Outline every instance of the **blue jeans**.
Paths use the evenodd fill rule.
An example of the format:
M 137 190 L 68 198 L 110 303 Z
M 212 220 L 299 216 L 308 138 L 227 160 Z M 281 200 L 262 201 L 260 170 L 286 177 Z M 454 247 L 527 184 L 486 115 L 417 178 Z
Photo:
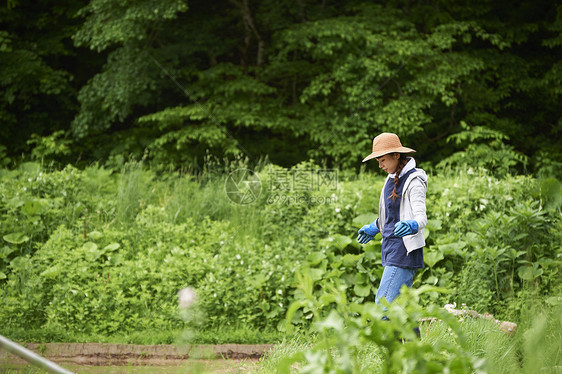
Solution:
M 416 269 L 406 268 L 402 268 L 394 266 L 386 266 L 384 269 L 382 278 L 376 296 L 375 302 L 380 305 L 380 299 L 385 298 L 390 303 L 398 296 L 401 286 L 404 284 L 411 289 Z

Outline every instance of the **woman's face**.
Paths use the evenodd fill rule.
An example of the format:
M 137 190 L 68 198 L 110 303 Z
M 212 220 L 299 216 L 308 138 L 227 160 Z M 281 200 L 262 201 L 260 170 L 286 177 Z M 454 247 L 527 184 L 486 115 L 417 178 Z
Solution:
M 395 172 L 397 168 L 399 163 L 400 153 L 390 153 L 392 154 L 387 154 L 377 158 L 375 158 L 378 162 L 380 168 L 389 174 L 393 173 Z

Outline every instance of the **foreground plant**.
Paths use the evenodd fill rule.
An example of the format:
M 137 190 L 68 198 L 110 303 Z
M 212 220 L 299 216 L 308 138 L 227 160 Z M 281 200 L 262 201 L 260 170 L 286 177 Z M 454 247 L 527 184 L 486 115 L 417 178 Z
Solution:
M 383 300 L 384 307 L 371 302 L 359 303 L 349 302 L 346 296 L 346 287 L 320 284 L 314 281 L 306 270 L 296 275 L 301 298 L 291 304 L 287 316 L 287 327 L 302 326 L 299 315 L 310 316 L 309 330 L 303 334 L 305 343 L 291 345 L 291 341 L 281 344 L 281 351 L 285 350 L 283 355 L 272 355 L 263 368 L 275 362 L 277 373 L 291 373 L 296 369 L 300 373 L 489 373 L 529 374 L 557 372 L 562 365 L 562 351 L 560 346 L 562 326 L 562 297 L 552 296 L 546 306 L 539 307 L 528 299 L 525 315 L 515 335 L 504 334 L 493 321 L 483 319 L 459 318 L 434 304 L 424 307 L 420 306 L 420 300 L 430 292 L 444 293 L 444 289 L 425 285 L 416 289 L 402 287 L 400 296 L 390 304 Z M 422 338 L 417 337 L 413 329 L 421 324 Z M 319 295 L 318 286 L 323 292 Z
M 278 368 L 278 373 L 289 373 L 292 367 L 298 366 L 301 373 L 358 373 L 375 371 L 385 373 L 440 373 L 445 372 L 456 373 L 479 372 L 485 361 L 475 357 L 468 352 L 464 335 L 456 318 L 440 308 L 433 306 L 422 308 L 419 304 L 421 294 L 429 292 L 439 292 L 444 290 L 430 286 L 423 286 L 417 289 L 402 288 L 400 296 L 390 304 L 385 303 L 386 310 L 380 305 L 370 302 L 359 304 L 348 303 L 345 294 L 345 289 L 332 287 L 319 298 L 315 298 L 312 291 L 314 284 L 309 274 L 299 274 L 299 287 L 306 297 L 293 303 L 289 309 L 287 317 L 288 322 L 292 321 L 297 311 L 302 308 L 310 311 L 313 316 L 312 333 L 316 340 L 315 344 L 293 354 L 281 362 Z M 431 344 L 419 339 L 413 329 L 419 326 L 419 322 L 427 318 L 437 318 L 445 323 L 456 344 L 438 342 Z M 369 345 L 377 347 L 381 359 L 374 368 L 365 362 L 363 348 Z M 335 305 L 325 318 L 321 317 L 326 307 Z

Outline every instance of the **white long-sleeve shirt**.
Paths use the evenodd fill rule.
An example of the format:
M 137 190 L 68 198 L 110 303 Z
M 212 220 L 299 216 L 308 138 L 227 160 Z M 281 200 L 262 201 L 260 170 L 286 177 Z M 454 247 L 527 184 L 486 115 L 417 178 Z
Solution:
M 408 220 L 413 219 L 417 221 L 418 225 L 418 232 L 413 235 L 407 235 L 402 238 L 407 251 L 409 253 L 414 250 L 421 248 L 425 246 L 424 229 L 427 223 L 426 206 L 425 202 L 428 185 L 428 177 L 423 169 L 418 169 L 410 174 L 404 185 L 400 206 L 400 220 Z M 383 232 L 385 219 L 384 194 L 384 186 L 389 178 L 394 178 L 395 174 L 389 174 L 381 192 L 379 204 L 378 227 L 381 232 Z M 416 166 L 415 160 L 412 157 L 402 170 L 401 175 L 407 172 Z

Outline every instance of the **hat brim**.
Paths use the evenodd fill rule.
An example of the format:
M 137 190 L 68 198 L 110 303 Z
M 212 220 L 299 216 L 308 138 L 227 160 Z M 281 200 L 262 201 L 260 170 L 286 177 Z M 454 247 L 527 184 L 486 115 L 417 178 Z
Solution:
M 374 152 L 369 155 L 362 160 L 362 162 L 365 162 L 371 159 L 380 157 L 387 154 L 394 153 L 412 153 L 416 152 L 416 151 L 410 148 L 404 147 L 397 147 L 399 148 L 395 148 L 387 150 Z

